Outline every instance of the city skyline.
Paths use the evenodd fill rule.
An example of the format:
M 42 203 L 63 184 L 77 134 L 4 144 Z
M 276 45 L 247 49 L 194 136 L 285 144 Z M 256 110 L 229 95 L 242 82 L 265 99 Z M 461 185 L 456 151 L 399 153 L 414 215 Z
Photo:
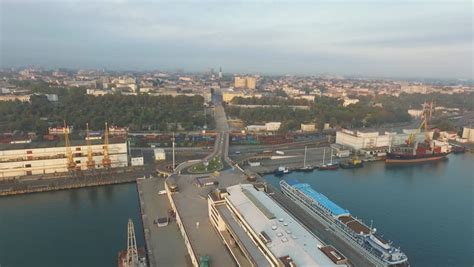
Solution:
M 2 2 L 2 16 L 1 67 L 14 67 L 37 65 L 52 68 L 64 67 L 71 68 L 130 70 L 142 71 L 152 69 L 168 70 L 181 68 L 187 71 L 200 72 L 221 66 L 225 72 L 313 75 L 326 73 L 355 76 L 451 78 L 472 78 L 472 5 L 471 1 L 438 2 L 430 1 L 404 2 L 400 3 L 367 1 L 309 2 L 268 2 L 252 3 L 245 1 L 231 1 L 226 3 L 208 2 L 197 4 L 190 1 L 153 3 L 149 2 L 107 1 L 96 3 L 89 1 L 54 1 L 43 2 L 6 0 Z

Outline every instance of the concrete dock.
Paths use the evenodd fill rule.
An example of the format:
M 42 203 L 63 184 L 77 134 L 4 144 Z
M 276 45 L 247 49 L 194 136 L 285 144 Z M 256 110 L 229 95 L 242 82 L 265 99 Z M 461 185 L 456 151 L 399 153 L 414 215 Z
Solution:
M 150 267 L 159 266 L 192 266 L 189 256 L 187 252 L 183 238 L 181 236 L 180 231 L 175 220 L 171 217 L 168 226 L 158 227 L 154 222 L 158 217 L 162 217 L 168 215 L 171 208 L 167 195 L 158 195 L 158 191 L 165 189 L 164 184 L 165 179 L 161 178 L 137 179 L 137 180 L 137 188 L 139 196 L 146 248 Z

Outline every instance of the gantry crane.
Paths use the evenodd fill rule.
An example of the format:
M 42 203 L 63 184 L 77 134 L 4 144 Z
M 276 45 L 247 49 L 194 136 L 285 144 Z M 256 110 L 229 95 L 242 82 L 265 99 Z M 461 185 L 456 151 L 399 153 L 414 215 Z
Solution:
M 70 144 L 69 135 L 69 127 L 67 126 L 65 120 L 64 122 L 64 126 L 63 130 L 64 134 L 64 139 L 66 150 L 67 164 L 67 168 L 69 172 L 74 171 L 76 167 L 76 164 L 74 160 Z
M 428 122 L 431 120 L 433 108 L 433 102 L 430 102 L 429 104 L 425 102 L 423 105 L 423 108 L 422 121 L 417 131 L 410 134 L 407 141 L 408 144 L 413 144 L 416 138 L 417 133 L 421 131 L 423 127 L 425 131 L 425 140 L 429 140 L 431 139 L 429 135 L 429 129 Z
M 87 150 L 87 167 L 89 170 L 93 170 L 95 167 L 95 160 L 93 159 L 93 155 L 91 143 L 91 139 L 90 139 L 88 123 L 86 123 L 86 132 Z
M 107 121 L 105 124 L 104 140 L 103 151 L 103 156 L 102 163 L 105 169 L 106 168 L 110 168 L 111 166 L 111 160 L 109 154 L 109 131 Z

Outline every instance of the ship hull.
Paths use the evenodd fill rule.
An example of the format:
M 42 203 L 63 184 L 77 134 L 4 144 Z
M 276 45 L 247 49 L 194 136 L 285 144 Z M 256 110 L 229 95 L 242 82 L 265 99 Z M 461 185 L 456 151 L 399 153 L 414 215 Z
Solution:
M 396 155 L 392 155 L 388 154 L 386 159 L 385 162 L 389 164 L 412 164 L 428 162 L 436 161 L 444 159 L 449 154 L 447 153 L 442 153 L 433 155 L 425 156 L 414 156 Z

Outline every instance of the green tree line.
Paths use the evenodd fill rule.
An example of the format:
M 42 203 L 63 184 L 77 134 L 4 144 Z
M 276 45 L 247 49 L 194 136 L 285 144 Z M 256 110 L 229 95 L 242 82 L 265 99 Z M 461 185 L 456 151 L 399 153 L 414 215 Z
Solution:
M 103 128 L 106 121 L 110 125 L 127 126 L 134 130 L 171 130 L 176 127 L 178 122 L 186 130 L 198 129 L 206 124 L 212 129 L 214 122 L 211 115 L 207 114 L 207 118 L 205 118 L 203 107 L 204 99 L 200 96 L 154 96 L 142 95 L 132 96 L 108 95 L 96 97 L 86 94 L 85 89 L 79 88 L 66 89 L 62 88 L 48 88 L 47 93 L 58 93 L 59 102 L 49 102 L 45 96 L 39 95 L 33 95 L 30 102 L 23 102 L 17 101 L 0 103 L 0 132 L 15 131 L 34 131 L 40 134 L 45 134 L 49 126 L 62 125 L 64 120 L 77 129 L 84 129 L 87 122 L 91 129 L 98 130 Z M 39 91 L 44 92 L 44 89 Z

